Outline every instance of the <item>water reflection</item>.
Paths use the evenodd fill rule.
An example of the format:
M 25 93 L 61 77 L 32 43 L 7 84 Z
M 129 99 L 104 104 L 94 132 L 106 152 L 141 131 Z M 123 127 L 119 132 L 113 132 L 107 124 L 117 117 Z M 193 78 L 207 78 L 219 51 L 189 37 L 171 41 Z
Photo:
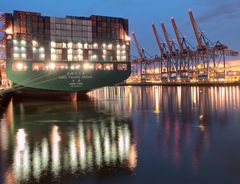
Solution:
M 115 174 L 125 178 L 134 177 L 136 181 L 128 179 L 126 183 L 143 181 L 146 176 L 155 178 L 159 181 L 170 173 L 176 178 L 175 182 L 183 183 L 180 179 L 187 173 L 193 177 L 200 175 L 206 179 L 205 172 L 223 177 L 221 181 L 226 183 L 224 175 L 218 172 L 218 166 L 214 161 L 223 164 L 226 173 L 233 169 L 239 169 L 240 161 L 235 161 L 231 155 L 236 155 L 240 154 L 238 147 L 240 126 L 238 122 L 240 109 L 239 87 L 164 87 L 154 86 L 152 87 L 123 87 L 103 88 L 89 93 L 89 99 L 73 104 L 69 102 L 47 102 L 41 101 L 11 102 L 2 117 L 0 129 L 1 136 L 0 143 L 0 159 L 4 177 L 4 183 L 55 183 L 64 180 L 67 184 L 70 178 L 75 178 L 79 181 L 82 177 L 93 176 L 107 176 L 114 184 L 114 180 L 110 176 Z M 230 150 L 235 150 L 229 155 L 228 151 L 216 145 L 228 145 Z M 232 162 L 237 164 L 232 166 Z M 206 166 L 211 165 L 211 169 Z
M 194 172 L 199 170 L 201 162 L 201 158 L 209 152 L 209 148 L 214 141 L 210 136 L 214 131 L 213 127 L 228 126 L 227 122 L 230 123 L 231 116 L 236 118 L 240 110 L 239 86 L 225 87 L 164 87 L 155 86 L 151 87 L 126 87 L 122 89 L 125 93 L 119 93 L 117 98 L 114 96 L 115 88 L 110 89 L 106 88 L 95 91 L 89 94 L 93 98 L 98 98 L 101 93 L 99 101 L 105 103 L 109 110 L 115 107 L 121 111 L 130 112 L 136 132 L 136 136 L 142 138 L 138 143 L 138 147 L 143 147 L 142 150 L 138 150 L 138 152 L 144 152 L 149 147 L 145 144 L 152 144 L 152 140 L 157 142 L 155 153 L 164 156 L 162 157 L 166 160 L 170 159 L 170 163 L 174 164 L 174 167 L 183 167 L 184 164 L 189 164 Z M 112 104 L 108 104 L 107 99 L 111 99 L 122 98 L 125 100 L 114 102 Z M 144 145 L 142 145 L 142 140 L 145 140 Z M 190 156 L 186 158 L 186 153 Z
M 13 111 L 7 113 L 12 113 L 13 119 L 12 123 L 16 122 L 14 131 L 10 133 L 6 123 L 8 123 L 8 119 L 2 120 L 1 132 L 8 132 L 8 134 L 4 133 L 0 136 L 8 136 L 1 140 L 1 144 L 6 140 L 11 140 L 11 136 L 15 137 L 13 144 L 6 142 L 7 147 L 13 145 L 14 151 L 8 150 L 8 154 L 3 156 L 3 160 L 12 160 L 9 156 L 13 155 L 13 163 L 9 162 L 5 162 L 6 166 L 5 171 L 11 171 L 13 177 L 9 182 L 5 179 L 5 183 L 26 182 L 34 181 L 40 182 L 44 177 L 53 178 L 48 181 L 53 182 L 58 178 L 62 178 L 62 176 L 70 174 L 79 176 L 85 173 L 93 173 L 111 169 L 124 169 L 130 172 L 136 167 L 137 159 L 136 147 L 133 141 L 131 124 L 129 119 L 122 117 L 114 116 L 103 113 L 97 113 L 90 107 L 91 110 L 84 108 L 77 112 L 67 111 L 64 110 L 71 108 L 71 104 L 65 102 L 59 105 L 55 105 L 48 103 L 39 103 L 40 108 L 33 109 L 33 104 L 28 102 L 15 105 L 13 108 L 13 103 L 10 104 L 11 108 L 7 109 Z M 28 114 L 17 113 L 20 108 L 20 112 L 25 112 L 29 109 L 33 110 Z M 43 108 L 47 111 L 47 115 L 41 111 L 42 116 L 39 116 L 39 111 Z M 61 114 L 55 114 L 56 107 Z M 53 108 L 48 108 L 50 104 Z M 4 146 L 0 149 L 6 149 Z

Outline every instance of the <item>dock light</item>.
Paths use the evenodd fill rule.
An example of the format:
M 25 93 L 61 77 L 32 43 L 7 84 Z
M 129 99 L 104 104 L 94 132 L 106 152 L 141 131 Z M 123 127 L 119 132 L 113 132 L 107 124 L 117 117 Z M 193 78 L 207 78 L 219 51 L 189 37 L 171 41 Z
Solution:
M 83 65 L 83 69 L 86 70 L 93 69 L 93 65 L 88 63 L 86 63 Z
M 126 44 L 122 45 L 122 49 L 126 49 L 126 45 L 124 45 Z
M 38 42 L 34 40 L 32 40 L 32 45 L 33 47 L 37 47 L 38 46 Z
M 10 27 L 6 29 L 5 28 L 5 33 L 8 34 L 12 34 L 13 32 L 12 33 L 12 28 Z
M 35 70 L 39 70 L 39 66 L 37 65 L 35 66 L 34 67 Z
M 62 43 L 62 48 L 67 48 L 67 44 L 66 43 Z
M 94 43 L 93 46 L 94 49 L 97 49 L 98 48 L 98 44 L 96 43 Z
M 124 50 L 120 53 L 125 54 L 126 54 L 126 51 Z
M 88 43 L 85 43 L 84 46 L 85 49 L 89 48 L 88 47 Z
M 56 47 L 56 42 L 53 41 L 50 43 L 51 47 Z
M 23 70 L 24 66 L 23 63 L 17 63 L 16 67 L 18 68 L 16 69 L 20 71 Z
M 13 42 L 14 45 L 17 45 L 18 44 L 18 40 L 14 39 Z
M 79 42 L 78 44 L 78 48 L 81 49 L 83 46 L 83 44 Z
M 113 45 L 112 44 L 108 44 L 108 49 L 111 50 L 112 50 Z
M 89 63 L 84 63 L 83 68 L 85 70 L 91 69 L 90 68 Z
M 73 43 L 71 42 L 70 41 L 67 45 L 68 48 L 72 48 L 73 47 Z
M 120 49 L 120 45 L 118 43 L 117 48 L 118 49 Z
M 13 58 L 17 60 L 18 58 L 19 60 L 20 56 L 18 53 L 14 53 L 13 56 Z
M 76 69 L 75 68 L 72 64 L 71 69 L 72 70 Z
M 83 66 L 84 70 L 88 70 L 89 68 L 89 63 L 85 63 Z
M 24 46 L 26 45 L 26 41 L 25 40 L 21 40 L 21 45 Z
M 104 42 L 102 45 L 103 48 L 106 48 L 106 44 Z
M 126 60 L 126 56 L 122 56 L 121 58 L 124 62 Z
M 94 60 L 96 60 L 97 59 L 97 55 L 93 55 L 92 58 Z
M 40 54 L 40 59 L 44 59 L 45 58 L 45 54 Z
M 53 48 L 51 48 L 51 54 L 55 54 L 55 49 Z M 32 48 L 35 49 L 37 48 Z
M 50 70 L 54 70 L 56 66 L 55 63 L 50 63 L 49 66 Z
M 126 41 L 130 42 L 131 40 L 131 36 L 130 38 L 127 34 L 125 37 L 125 41 Z
M 106 70 L 111 70 L 111 67 L 108 65 L 105 66 Z
M 25 47 L 21 47 L 21 52 L 26 52 L 26 48 Z
M 83 54 L 83 50 L 82 49 L 78 49 L 78 54 L 81 55 Z
M 14 47 L 14 52 L 18 52 L 19 51 L 19 47 L 14 46 L 16 47 Z
M 57 58 L 56 54 L 51 54 L 51 60 L 56 61 Z
M 43 53 L 44 52 L 44 48 L 42 47 L 40 47 L 39 50 L 39 52 Z
M 68 51 L 68 54 L 72 54 L 73 53 L 73 49 L 68 49 L 67 53 Z
M 26 59 L 26 54 L 24 53 L 22 53 L 21 56 L 22 59 Z

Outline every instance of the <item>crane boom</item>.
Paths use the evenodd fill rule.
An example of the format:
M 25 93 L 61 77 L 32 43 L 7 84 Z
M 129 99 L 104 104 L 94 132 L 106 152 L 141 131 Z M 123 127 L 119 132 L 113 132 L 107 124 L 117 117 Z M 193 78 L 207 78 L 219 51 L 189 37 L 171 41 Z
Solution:
M 173 51 L 169 40 L 165 26 L 163 22 L 161 22 L 162 29 L 165 37 L 165 39 L 167 43 L 169 51 L 172 55 Z
M 195 36 L 197 40 L 199 49 L 201 49 L 202 51 L 203 47 L 199 33 L 197 27 L 196 22 L 194 18 L 193 14 L 191 10 L 189 10 L 189 15 L 191 22 L 194 32 Z
M 175 34 L 180 48 L 181 52 L 183 52 L 183 44 L 182 44 L 180 36 L 178 30 L 176 23 L 173 17 L 171 17 L 172 25 L 174 29 Z
M 132 32 L 132 34 L 136 48 L 138 52 L 141 59 L 142 61 L 143 58 L 142 53 L 137 40 L 136 36 L 134 32 Z
M 162 57 L 164 57 L 164 53 L 163 48 L 162 48 L 160 39 L 157 32 L 156 28 L 154 24 L 152 24 L 152 28 L 157 42 L 160 52 Z

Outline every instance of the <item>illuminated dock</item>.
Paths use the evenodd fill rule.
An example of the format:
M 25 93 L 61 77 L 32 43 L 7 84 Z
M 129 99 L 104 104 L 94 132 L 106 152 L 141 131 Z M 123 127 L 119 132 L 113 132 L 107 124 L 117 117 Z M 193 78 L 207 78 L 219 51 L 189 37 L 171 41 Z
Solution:
M 196 21 L 191 10 L 190 9 L 189 14 L 190 21 L 197 41 L 197 46 L 193 46 L 181 33 L 173 17 L 171 17 L 171 22 L 176 39 L 172 38 L 166 28 L 162 21 L 160 25 L 164 39 L 163 40 L 157 31 L 157 27 L 153 22 L 152 26 L 153 32 L 156 39 L 159 50 L 159 54 L 153 56 L 144 49 L 138 41 L 135 33 L 132 33 L 133 40 L 136 47 L 136 50 L 139 56 L 132 60 L 132 74 L 126 83 L 130 85 L 153 85 L 157 84 L 166 85 L 231 85 L 239 84 L 240 78 L 240 71 L 233 71 L 227 62 L 228 60 L 239 55 L 238 51 L 230 50 L 228 46 L 219 41 L 212 41 L 206 37 L 205 32 L 202 31 Z

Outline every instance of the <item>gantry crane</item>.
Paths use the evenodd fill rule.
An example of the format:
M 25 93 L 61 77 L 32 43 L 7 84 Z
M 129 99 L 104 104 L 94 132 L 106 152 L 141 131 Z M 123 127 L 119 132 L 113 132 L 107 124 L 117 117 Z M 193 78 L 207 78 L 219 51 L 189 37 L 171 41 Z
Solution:
M 161 41 L 156 28 L 154 23 L 152 23 L 152 27 L 154 34 L 155 37 L 157 42 L 160 53 L 159 61 L 160 63 L 160 76 L 161 80 L 165 80 L 168 79 L 168 67 L 169 69 L 168 65 L 169 61 L 168 63 L 169 58 L 167 57 L 169 57 L 166 51 L 165 44 L 162 42 Z
M 180 35 L 180 33 L 174 18 L 172 17 L 171 16 L 171 20 L 175 35 L 180 49 L 179 56 L 180 54 L 179 71 L 181 80 L 182 79 L 186 79 L 190 80 L 192 77 L 193 79 L 194 71 L 195 62 L 194 64 L 196 53 L 196 52 L 192 46 L 187 42 L 184 36 Z
M 205 79 L 214 78 L 225 78 L 226 72 L 225 68 L 226 66 L 226 61 L 225 57 L 226 55 L 230 56 L 234 56 L 238 55 L 238 52 L 230 50 L 229 50 L 227 46 L 218 41 L 216 43 L 212 43 L 198 27 L 191 10 L 189 10 L 189 15 L 191 22 L 195 35 L 198 45 L 198 56 L 196 61 L 197 61 L 198 78 L 204 77 Z M 223 71 L 219 71 L 219 67 L 222 63 L 223 67 Z M 208 75 L 210 74 L 211 76 Z
M 136 36 L 134 32 L 132 32 L 132 34 L 134 42 L 135 45 L 138 53 L 140 57 L 140 81 L 142 82 L 146 82 L 146 58 L 144 53 L 144 49 L 142 48 L 140 48 L 140 46 L 137 40 Z M 144 71 L 143 68 L 143 63 L 145 67 L 144 66 Z
M 215 57 L 214 53 L 209 53 L 210 46 L 208 42 L 206 40 L 202 31 L 198 29 L 198 27 L 192 12 L 193 11 L 189 10 L 189 15 L 193 30 L 197 41 L 198 47 L 197 51 L 198 51 L 197 57 L 196 60 L 196 64 L 197 78 L 202 80 L 203 79 L 208 80 L 209 78 L 209 69 L 211 61 L 212 59 L 213 61 L 214 69 L 215 67 Z
M 173 39 L 170 41 L 172 42 L 170 42 L 166 28 L 164 23 L 162 21 L 161 24 L 162 30 L 164 34 L 164 35 L 168 48 L 169 53 L 168 54 L 168 67 L 169 79 L 171 79 L 176 80 L 178 77 L 178 71 L 179 61 L 179 57 L 178 50 L 177 50 L 174 42 Z
M 145 54 L 144 49 L 141 48 L 138 43 L 135 34 L 133 34 L 135 44 L 139 54 L 141 62 L 141 78 L 144 73 L 142 69 L 142 64 L 145 64 L 145 71 L 146 73 L 146 63 L 151 66 L 154 62 L 154 70 L 156 61 L 160 64 L 160 75 L 161 79 L 173 79 L 170 81 L 180 81 L 178 80 L 196 82 L 203 80 L 212 81 L 212 79 L 218 79 L 225 78 L 226 73 L 225 66 L 225 56 L 237 56 L 238 52 L 231 50 L 229 50 L 227 46 L 223 44 L 219 41 L 212 43 L 199 28 L 194 18 L 192 11 L 190 9 L 189 15 L 191 22 L 192 27 L 197 41 L 197 47 L 193 47 L 181 33 L 178 28 L 176 22 L 172 16 L 171 21 L 174 31 L 178 45 L 177 47 L 173 39 L 169 39 L 169 37 L 165 26 L 163 22 L 161 24 L 162 29 L 166 43 L 166 44 L 161 40 L 159 36 L 156 28 L 154 24 L 152 24 L 152 28 L 155 36 L 160 53 L 159 57 L 155 60 L 147 60 Z M 219 66 L 222 64 L 221 69 Z M 164 80 L 161 81 L 165 82 Z

